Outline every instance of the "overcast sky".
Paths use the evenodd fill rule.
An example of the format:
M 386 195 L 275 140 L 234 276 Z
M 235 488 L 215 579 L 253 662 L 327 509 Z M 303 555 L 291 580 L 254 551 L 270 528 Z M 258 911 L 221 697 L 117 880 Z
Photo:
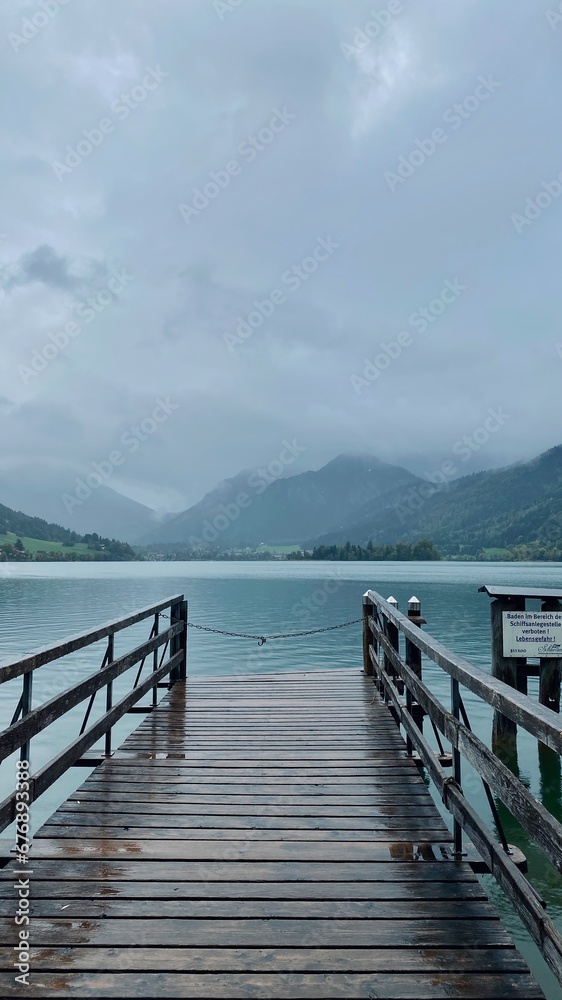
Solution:
M 71 0 L 12 0 L 0 14 L 2 122 L 0 245 L 2 462 L 61 462 L 84 470 L 121 452 L 111 485 L 152 505 L 180 508 L 229 475 L 277 459 L 286 440 L 303 450 L 290 471 L 318 466 L 341 451 L 371 451 L 383 459 L 430 472 L 451 455 L 457 442 L 489 422 L 460 472 L 529 457 L 561 442 L 562 359 L 560 230 L 562 206 L 560 123 L 562 96 L 562 18 L 541 1 L 429 0 L 370 4 L 367 0 Z M 145 432 L 134 451 L 127 432 L 144 421 Z M 424 325 L 419 308 L 431 310 Z

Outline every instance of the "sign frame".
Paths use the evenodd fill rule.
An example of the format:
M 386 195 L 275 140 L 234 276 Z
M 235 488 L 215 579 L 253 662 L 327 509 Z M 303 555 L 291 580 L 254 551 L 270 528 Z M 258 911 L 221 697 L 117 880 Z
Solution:
M 548 658 L 562 659 L 562 611 L 502 611 L 503 657 Z

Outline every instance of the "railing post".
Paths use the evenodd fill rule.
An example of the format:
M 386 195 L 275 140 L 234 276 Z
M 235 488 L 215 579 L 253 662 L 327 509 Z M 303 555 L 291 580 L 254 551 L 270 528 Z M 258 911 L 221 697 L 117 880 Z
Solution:
M 23 676 L 22 700 L 21 705 L 21 716 L 22 720 L 31 711 L 32 703 L 33 671 L 29 669 Z M 30 740 L 20 748 L 20 761 L 30 761 Z
M 396 651 L 399 652 L 399 632 L 398 627 L 389 622 L 387 624 L 387 632 L 389 640 Z M 389 668 L 392 677 L 398 687 L 400 693 L 402 693 L 402 683 L 396 670 L 392 664 L 390 664 Z M 399 610 L 399 603 L 393 596 L 389 596 L 388 602 L 394 609 Z
M 393 648 L 398 652 L 399 648 L 399 634 L 398 629 L 390 620 L 385 618 L 385 632 L 388 639 Z M 384 661 L 385 669 L 393 680 L 397 677 L 396 671 L 389 658 L 385 655 Z M 387 603 L 397 610 L 399 607 L 398 602 L 392 595 L 387 599 Z
M 387 638 L 391 646 L 399 653 L 399 629 L 388 619 L 384 617 L 385 633 Z M 386 673 L 399 689 L 400 681 L 399 676 L 393 665 L 385 653 L 384 660 L 384 668 Z M 386 602 L 398 611 L 398 601 L 391 595 Z M 396 710 L 393 705 L 390 705 L 390 711 L 398 725 L 399 720 Z
M 421 681 L 422 678 L 422 655 L 421 651 L 414 642 L 406 638 L 405 659 L 407 664 Z M 421 603 L 415 595 L 408 600 L 407 613 L 409 621 L 419 627 L 427 623 L 421 612 Z M 417 727 L 423 733 L 424 710 L 414 701 L 411 693 L 408 700 L 408 692 L 407 694 L 407 707 Z M 411 753 L 409 742 L 408 740 L 408 753 Z
M 152 705 L 154 709 L 157 705 L 158 701 L 158 694 L 157 685 L 155 684 L 152 689 Z M 159 633 L 159 615 L 157 612 L 154 619 L 153 632 L 155 638 Z M 153 657 L 153 673 L 158 669 L 158 648 L 154 650 Z
M 407 636 L 405 642 L 405 662 L 421 680 L 421 652 Z M 408 685 L 406 685 L 406 709 L 409 715 L 414 718 L 413 706 L 414 704 L 412 692 Z M 410 758 L 413 754 L 413 744 L 410 735 L 406 734 L 407 754 Z M 423 715 L 421 720 L 415 722 L 421 730 L 423 726 Z
M 179 652 L 183 653 L 180 664 L 171 671 L 170 676 L 170 684 L 174 684 L 178 681 L 185 681 L 187 676 L 187 635 L 188 605 L 186 600 L 181 600 L 170 608 L 170 616 L 171 624 L 179 621 L 183 623 L 183 631 L 172 639 L 170 649 L 170 655 L 172 656 Z
M 451 678 L 451 709 L 452 713 L 457 720 L 460 720 L 460 693 L 459 682 L 455 678 Z M 463 856 L 463 833 L 461 825 L 455 817 L 453 823 L 454 852 L 457 857 Z M 461 756 L 459 750 L 453 747 L 453 777 L 458 786 L 461 787 L 462 778 L 461 767 Z
M 114 633 L 108 637 L 108 645 L 106 657 L 106 666 L 110 666 L 114 658 Z M 106 691 L 106 712 L 110 711 L 113 705 L 113 682 L 111 681 L 107 684 Z M 105 745 L 104 752 L 106 757 L 110 757 L 112 750 L 112 730 L 110 727 L 105 734 Z
M 373 635 L 371 631 L 368 619 L 372 614 L 373 607 L 367 592 L 363 596 L 362 606 L 363 622 L 363 669 L 365 674 L 369 676 L 373 675 L 374 670 L 369 651 L 373 640 Z

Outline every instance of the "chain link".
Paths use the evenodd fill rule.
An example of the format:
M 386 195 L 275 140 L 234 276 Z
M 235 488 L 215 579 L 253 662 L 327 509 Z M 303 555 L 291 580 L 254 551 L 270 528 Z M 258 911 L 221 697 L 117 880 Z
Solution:
M 340 629 L 365 621 L 364 617 L 339 624 L 311 630 L 289 633 L 269 635 L 266 636 L 260 635 L 234 632 L 208 627 L 191 622 L 187 622 L 187 626 L 206 632 L 232 637 L 236 637 L 257 640 L 259 646 L 263 646 L 268 640 L 272 640 L 306 636 Z M 173 623 L 175 620 L 170 616 L 159 612 L 160 617 L 167 618 Z

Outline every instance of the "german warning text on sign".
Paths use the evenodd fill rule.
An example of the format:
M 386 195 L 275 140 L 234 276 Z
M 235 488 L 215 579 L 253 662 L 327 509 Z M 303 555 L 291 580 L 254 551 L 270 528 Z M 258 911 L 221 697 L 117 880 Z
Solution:
M 557 657 L 562 658 L 562 611 L 549 611 L 528 612 L 503 612 L 503 656 L 546 657 Z

